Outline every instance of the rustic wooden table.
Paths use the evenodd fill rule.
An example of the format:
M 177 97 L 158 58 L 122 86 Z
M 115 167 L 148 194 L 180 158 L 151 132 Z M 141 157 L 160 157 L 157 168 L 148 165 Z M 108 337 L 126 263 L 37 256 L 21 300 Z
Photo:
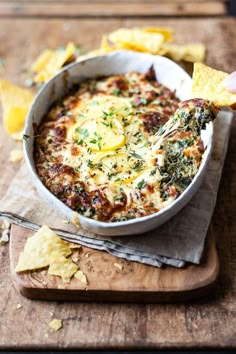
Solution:
M 140 350 L 202 348 L 236 348 L 236 220 L 235 216 L 236 204 L 236 143 L 236 120 L 234 120 L 229 147 L 212 223 L 214 234 L 217 239 L 220 261 L 220 278 L 214 294 L 200 301 L 182 304 L 150 304 L 146 305 L 134 304 L 78 303 L 32 301 L 21 296 L 15 289 L 10 275 L 8 245 L 0 245 L 0 350 L 40 350 L 53 350 L 57 349 L 72 350 L 116 350 Z M 0 76 L 17 84 L 23 84 L 25 80 L 25 72 L 39 52 L 46 47 L 55 47 L 71 40 L 81 44 L 86 50 L 98 46 L 102 34 L 123 26 L 136 26 L 151 25 L 172 27 L 176 33 L 176 42 L 183 43 L 200 41 L 206 44 L 208 49 L 207 64 L 229 72 L 235 70 L 236 44 L 235 37 L 236 19 L 223 17 L 203 18 L 126 18 L 78 18 L 15 16 L 9 15 L 0 18 L 0 56 L 4 61 L 4 66 L 1 70 Z M 12 178 L 19 168 L 19 164 L 10 164 L 7 160 L 11 149 L 18 144 L 12 141 L 0 127 L 0 169 L 1 173 L 0 184 L 0 197 L 3 196 Z M 52 316 L 63 320 L 63 329 L 58 332 L 51 332 L 47 326 Z M 19 303 L 22 308 L 16 308 Z

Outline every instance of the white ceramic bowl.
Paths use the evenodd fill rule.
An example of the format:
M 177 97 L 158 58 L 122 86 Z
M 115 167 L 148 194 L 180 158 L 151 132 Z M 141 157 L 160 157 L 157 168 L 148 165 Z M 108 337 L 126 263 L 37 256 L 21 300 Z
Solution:
M 89 59 L 69 65 L 43 86 L 36 97 L 27 118 L 25 129 L 25 134 L 34 137 L 34 124 L 39 125 L 41 121 L 52 105 L 57 99 L 67 94 L 69 90 L 74 84 L 79 83 L 87 79 L 94 78 L 98 76 L 106 76 L 134 71 L 146 73 L 152 64 L 156 73 L 157 80 L 172 90 L 176 90 L 176 94 L 179 99 L 183 100 L 191 98 L 191 78 L 182 68 L 172 61 L 164 57 L 128 51 L 122 51 Z M 182 208 L 183 208 L 198 189 L 204 176 L 210 156 L 212 147 L 213 124 L 209 123 L 205 131 L 202 131 L 202 137 L 204 145 L 206 148 L 201 165 L 198 172 L 192 182 L 182 194 L 170 205 L 156 213 L 144 217 L 112 223 L 97 221 L 78 214 L 79 222 L 82 228 L 98 234 L 110 236 L 118 236 L 143 233 L 157 227 L 168 220 Z M 24 140 L 24 145 L 25 157 L 30 171 L 33 176 L 33 180 L 42 197 L 47 199 L 49 203 L 59 210 L 67 218 L 72 219 L 74 216 L 74 211 L 69 208 L 52 194 L 43 184 L 39 178 L 35 169 L 33 154 L 34 138 Z

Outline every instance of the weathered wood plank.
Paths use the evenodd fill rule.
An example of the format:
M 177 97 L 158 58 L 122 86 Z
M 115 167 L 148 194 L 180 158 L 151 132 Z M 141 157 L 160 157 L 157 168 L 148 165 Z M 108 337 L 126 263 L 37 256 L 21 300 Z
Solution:
M 113 16 L 188 16 L 206 16 L 227 15 L 227 6 L 226 1 L 176 1 L 156 1 L 148 0 L 144 2 L 139 0 L 130 2 L 119 1 L 98 1 L 94 0 L 85 2 L 86 1 L 33 1 L 6 1 L 0 0 L 0 16 L 43 16 L 56 17 L 54 16 L 69 17 L 98 16 L 108 17 Z
M 236 204 L 236 144 L 236 120 L 234 120 L 229 147 L 212 224 L 214 233 L 217 237 L 221 268 L 219 281 L 214 294 L 201 301 L 184 304 L 147 305 L 127 304 L 45 302 L 28 300 L 17 293 L 12 283 L 10 272 L 8 246 L 0 245 L 0 350 L 23 350 L 54 350 L 58 349 L 73 350 L 99 349 L 104 350 L 142 350 L 173 349 L 236 348 L 236 220 L 235 216 Z M 236 43 L 232 39 L 235 35 L 236 19 L 231 19 L 158 19 L 82 19 L 78 20 L 52 19 L 6 19 L 2 18 L 0 22 L 0 54 L 5 63 L 1 76 L 19 84 L 25 81 L 24 71 L 43 48 L 58 46 L 72 40 L 83 45 L 87 49 L 91 49 L 99 45 L 101 35 L 122 26 L 170 26 L 175 30 L 177 43 L 184 43 L 201 41 L 207 45 L 208 51 L 207 61 L 209 65 L 229 72 L 235 70 Z M 0 181 L 0 196 L 9 184 L 14 173 L 17 169 L 17 165 L 11 165 L 9 171 L 5 172 L 9 165 L 6 161 L 10 149 L 16 144 L 10 141 L 0 127 L 0 142 L 2 146 L 0 153 L 1 176 Z M 63 329 L 56 333 L 50 330 L 48 324 L 52 317 L 63 319 Z M 21 304 L 23 308 L 17 309 L 17 304 Z

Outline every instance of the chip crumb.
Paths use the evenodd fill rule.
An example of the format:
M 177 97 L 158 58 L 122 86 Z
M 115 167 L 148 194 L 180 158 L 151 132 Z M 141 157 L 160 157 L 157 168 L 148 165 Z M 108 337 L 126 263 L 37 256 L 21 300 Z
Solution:
M 0 237 L 1 235 L 0 240 L 0 244 L 3 243 L 8 243 L 9 241 L 9 230 L 4 229 L 1 234 Z
M 76 212 L 73 212 L 73 214 L 72 221 L 74 225 L 78 228 L 82 228 L 81 227 L 78 216 L 80 215 Z
M 61 329 L 62 327 L 62 320 L 58 319 L 54 319 L 49 322 L 49 328 L 50 326 L 53 330 L 57 331 Z
M 73 262 L 77 263 L 80 259 L 78 256 L 72 255 L 71 258 Z
M 86 275 L 80 270 L 79 270 L 74 274 L 75 278 L 76 278 L 84 284 L 87 285 L 88 283 Z
M 21 309 L 23 307 L 19 302 L 16 307 L 17 309 Z
M 62 220 L 62 223 L 64 224 L 68 224 L 71 223 L 67 220 Z
M 24 155 L 23 154 L 23 150 L 19 149 L 15 149 L 11 151 L 10 154 L 8 161 L 11 162 L 18 162 L 22 160 Z
M 79 244 L 74 243 L 70 243 L 69 246 L 70 249 L 79 249 L 83 247 Z
M 42 283 L 41 284 L 45 286 L 47 286 L 47 282 L 44 280 L 40 282 Z
M 52 275 L 60 276 L 63 280 L 66 283 L 70 282 L 70 280 L 71 278 L 78 269 L 78 266 L 74 263 L 73 263 L 71 259 L 68 259 L 63 256 L 59 257 L 61 258 L 55 259 L 55 260 L 50 266 L 48 272 L 51 276 Z
M 66 289 L 66 288 L 65 284 L 59 284 L 57 288 L 60 289 Z
M 119 268 L 117 269 L 122 270 L 123 269 L 123 265 L 119 263 L 114 263 L 114 267 Z

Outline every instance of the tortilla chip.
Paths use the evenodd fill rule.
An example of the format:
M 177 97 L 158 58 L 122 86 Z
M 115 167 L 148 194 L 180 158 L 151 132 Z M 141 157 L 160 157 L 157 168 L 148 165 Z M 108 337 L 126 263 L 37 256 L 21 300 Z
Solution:
M 183 60 L 185 60 L 193 63 L 198 62 L 204 62 L 206 55 L 206 46 L 200 43 L 192 43 L 194 44 L 189 44 L 185 46 L 185 54 L 183 58 Z
M 62 320 L 58 319 L 54 319 L 49 322 L 49 326 L 54 330 L 57 331 L 61 329 L 62 327 Z
M 88 284 L 87 278 L 85 274 L 80 270 L 79 270 L 74 274 L 75 278 L 76 278 L 81 282 L 86 285 Z
M 102 36 L 101 44 L 100 48 L 105 50 L 107 49 L 109 50 L 111 46 L 110 45 L 108 39 L 108 37 L 104 35 L 105 36 Z
M 229 75 L 227 73 L 213 69 L 203 64 L 199 63 L 195 63 L 194 67 L 193 76 L 192 93 L 192 97 L 200 98 L 212 101 L 219 107 L 224 106 L 236 106 L 236 94 L 230 92 L 223 86 L 223 82 Z
M 49 266 L 51 264 L 55 263 L 61 256 L 68 257 L 72 252 L 69 247 L 68 243 L 59 238 L 56 233 L 49 228 L 44 224 L 33 236 L 28 238 L 23 251 L 20 255 L 18 263 L 15 269 L 16 272 L 19 272 L 38 269 Z
M 206 53 L 206 48 L 203 44 L 197 43 L 195 44 L 182 45 L 170 44 L 163 44 L 162 48 L 160 50 L 159 54 L 161 55 L 165 55 L 174 60 L 174 61 L 178 61 L 185 60 L 191 62 L 200 62 L 204 61 Z
M 36 60 L 33 64 L 32 67 L 33 71 L 37 74 L 33 80 L 37 83 L 41 82 L 45 82 L 47 81 L 59 72 L 59 71 L 73 56 L 76 50 L 74 43 L 69 42 L 71 43 L 68 43 L 65 49 L 47 50 L 42 53 Z
M 25 120 L 30 108 L 32 102 L 34 98 L 34 94 L 30 91 L 26 89 L 21 88 L 10 83 L 4 80 L 0 80 L 0 90 L 1 100 L 3 111 L 3 118 L 4 126 L 7 132 L 14 137 L 14 134 L 22 133 L 24 126 Z
M 54 262 L 50 264 L 50 266 L 48 272 L 49 274 L 59 276 L 63 279 L 63 281 L 68 283 L 73 275 L 78 269 L 78 266 L 74 263 L 73 263 L 71 259 L 68 259 L 63 256 L 61 256 L 56 259 L 54 259 Z
M 122 47 L 127 48 L 134 50 L 145 52 L 149 52 L 153 54 L 157 54 L 161 47 L 164 42 L 164 37 L 162 34 L 153 32 L 146 32 L 142 30 L 138 29 L 129 29 L 121 28 L 109 34 L 108 39 L 113 43 Z
M 23 154 L 23 150 L 21 149 L 15 149 L 11 151 L 10 150 L 10 155 L 8 161 L 11 162 L 18 162 L 22 160 L 24 155 Z
M 114 263 L 114 267 L 119 268 L 117 269 L 122 270 L 123 269 L 123 265 L 119 263 Z
M 54 51 L 50 49 L 46 49 L 39 55 L 35 61 L 32 66 L 32 70 L 36 73 L 38 73 L 43 70 L 44 70 L 47 65 L 50 61 L 53 55 L 54 55 Z

